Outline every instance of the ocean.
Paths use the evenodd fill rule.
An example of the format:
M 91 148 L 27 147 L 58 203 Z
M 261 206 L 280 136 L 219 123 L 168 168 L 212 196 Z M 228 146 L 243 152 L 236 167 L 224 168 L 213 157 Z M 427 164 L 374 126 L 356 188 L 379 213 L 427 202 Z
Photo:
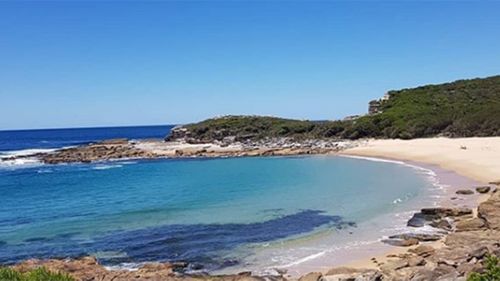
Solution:
M 266 267 L 288 267 L 324 253 L 376 241 L 391 230 L 402 230 L 408 216 L 425 201 L 428 205 L 439 193 L 433 174 L 428 170 L 401 163 L 332 156 L 299 156 L 295 157 L 259 157 L 239 158 L 130 160 L 80 164 L 48 165 L 34 162 L 0 165 L 0 264 L 10 264 L 29 258 L 61 258 L 91 255 L 107 266 L 132 267 L 147 261 L 188 261 L 192 269 L 213 272 L 222 270 Z M 144 127 L 0 131 L 0 154 L 7 155 L 23 154 L 29 151 L 71 146 L 111 138 L 145 139 L 164 137 L 173 126 Z

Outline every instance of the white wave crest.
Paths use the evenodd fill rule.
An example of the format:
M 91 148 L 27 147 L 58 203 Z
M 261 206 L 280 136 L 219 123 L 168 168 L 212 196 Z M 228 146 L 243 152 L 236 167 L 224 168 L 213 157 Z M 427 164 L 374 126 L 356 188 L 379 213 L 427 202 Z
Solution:
M 98 165 L 92 168 L 94 170 L 105 170 L 110 169 L 123 167 L 123 165 L 118 164 L 114 164 L 112 165 Z
M 55 151 L 57 149 L 38 149 L 34 148 L 36 149 L 28 149 L 9 151 L 1 151 L 0 154 L 0 158 L 1 160 L 9 158 L 17 157 L 26 156 L 32 155 L 40 153 L 47 153 Z

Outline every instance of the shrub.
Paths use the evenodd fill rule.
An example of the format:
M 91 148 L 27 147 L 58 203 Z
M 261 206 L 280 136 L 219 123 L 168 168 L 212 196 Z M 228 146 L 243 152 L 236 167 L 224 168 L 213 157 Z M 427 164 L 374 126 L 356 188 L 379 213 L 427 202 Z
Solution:
M 0 281 L 75 281 L 72 277 L 67 274 L 61 273 L 56 273 L 48 271 L 46 268 L 41 267 L 24 273 L 15 270 L 10 268 L 0 268 Z
M 474 272 L 469 275 L 467 279 L 467 281 L 500 281 L 500 262 L 499 258 L 493 255 L 489 255 L 485 260 L 485 272 L 481 273 L 478 273 Z

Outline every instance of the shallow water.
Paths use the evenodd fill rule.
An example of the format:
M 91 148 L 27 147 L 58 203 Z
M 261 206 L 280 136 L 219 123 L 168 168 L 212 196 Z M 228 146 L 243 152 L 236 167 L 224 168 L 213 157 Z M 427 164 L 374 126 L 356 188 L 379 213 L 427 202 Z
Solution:
M 309 238 L 321 233 L 336 238 L 343 243 L 352 242 L 349 233 L 372 222 L 381 217 L 407 211 L 432 185 L 424 171 L 392 163 L 329 156 L 287 157 L 130 161 L 72 165 L 41 166 L 0 170 L 0 263 L 9 263 L 30 257 L 38 258 L 95 255 L 107 266 L 148 261 L 186 260 L 212 270 L 240 264 L 263 263 L 281 264 L 301 258 L 293 253 L 293 243 L 284 251 L 277 252 L 280 256 L 259 254 L 258 248 Z

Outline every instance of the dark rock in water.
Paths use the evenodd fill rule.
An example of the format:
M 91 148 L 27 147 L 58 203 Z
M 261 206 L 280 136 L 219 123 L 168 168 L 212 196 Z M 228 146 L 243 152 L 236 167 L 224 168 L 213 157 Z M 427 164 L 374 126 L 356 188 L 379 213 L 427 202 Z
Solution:
M 171 263 L 172 267 L 175 272 L 183 272 L 189 265 L 189 263 L 184 261 L 176 261 L 178 262 L 173 262 Z
M 474 191 L 473 190 L 465 189 L 461 189 L 463 190 L 458 190 L 457 189 L 456 194 L 463 195 L 470 195 L 474 194 Z
M 426 216 L 421 213 L 415 213 L 411 219 L 407 221 L 407 226 L 414 227 L 423 227 L 427 221 L 427 220 Z
M 418 233 L 403 233 L 405 234 L 401 234 L 389 236 L 390 239 L 403 239 L 401 240 L 415 239 L 419 241 L 427 242 L 428 241 L 436 241 L 442 238 L 442 236 L 438 234 Z
M 403 239 L 395 238 L 393 239 L 386 239 L 382 240 L 382 242 L 393 246 L 406 247 L 407 247 L 419 244 L 419 240 L 418 240 L 414 238 Z
M 226 259 L 228 260 L 224 260 L 222 264 L 223 267 L 229 267 L 234 266 L 239 264 L 239 261 L 235 259 Z
M 488 193 L 490 191 L 491 187 L 489 186 L 483 186 L 479 187 L 476 187 L 476 191 L 479 193 L 483 193 L 481 194 Z
M 447 217 L 454 217 L 468 215 L 472 215 L 472 210 L 468 208 L 445 208 L 437 207 L 435 208 L 423 208 L 420 213 L 415 213 L 411 219 L 407 222 L 407 226 L 414 227 L 421 227 L 427 224 L 430 224 L 435 227 L 441 228 L 447 230 L 451 230 L 451 225 L 449 221 L 442 220 Z
M 190 263 L 188 266 L 188 270 L 196 271 L 201 270 L 205 267 L 201 264 L 197 263 Z

